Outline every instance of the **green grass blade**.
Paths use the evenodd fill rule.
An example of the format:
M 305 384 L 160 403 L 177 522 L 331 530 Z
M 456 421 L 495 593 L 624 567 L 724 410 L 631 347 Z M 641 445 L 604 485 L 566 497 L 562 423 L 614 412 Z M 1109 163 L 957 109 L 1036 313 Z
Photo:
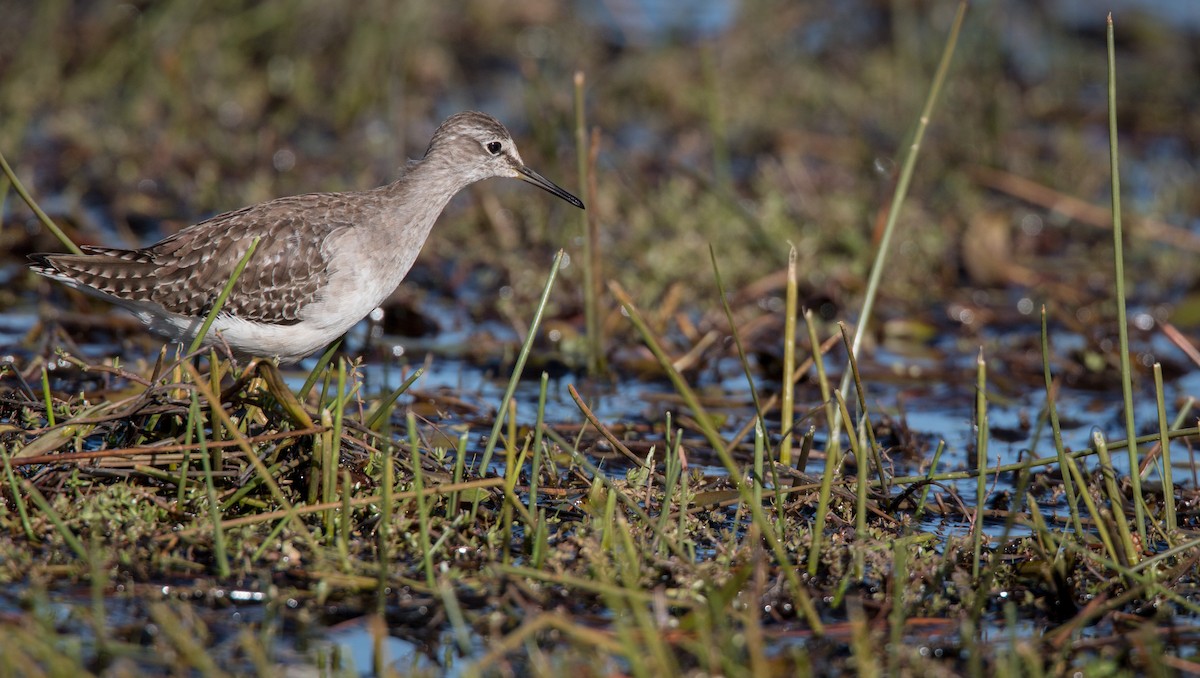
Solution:
M 890 243 L 894 235 L 898 218 L 906 198 L 925 132 L 947 76 L 964 19 L 968 2 L 962 0 L 959 5 L 930 88 L 909 145 L 905 153 L 899 177 L 894 190 L 887 219 L 871 270 L 851 349 L 854 354 L 858 354 L 872 318 L 873 309 L 886 269 L 887 258 L 891 248 Z M 850 374 L 848 370 L 843 376 L 840 390 L 845 398 L 849 396 Z M 836 434 L 838 426 L 831 427 Z
M 246 252 L 241 258 L 227 282 L 207 315 L 198 332 L 191 343 L 188 350 L 189 354 L 196 352 L 202 344 L 212 324 L 220 312 L 237 280 L 241 275 L 261 240 L 261 236 L 254 236 Z
M 1123 249 L 1123 236 L 1121 212 L 1117 125 L 1114 27 L 1111 12 L 1107 17 L 1108 83 L 1108 94 L 1112 216 L 1113 222 L 1115 293 L 1117 308 L 1122 389 L 1127 440 L 1136 439 L 1136 426 L 1133 399 L 1124 274 Z M 1127 447 L 1131 472 L 1130 479 L 1133 493 L 1134 517 L 1136 528 L 1144 544 L 1146 539 L 1145 514 L 1139 470 L 1138 449 L 1136 443 Z
M 478 467 L 478 471 L 481 476 L 485 474 L 494 452 L 505 419 L 504 415 L 516 389 L 533 344 L 564 256 L 564 251 L 560 249 L 555 256 L 548 277 L 525 339 L 510 377 L 508 385 L 497 410 L 497 415 L 487 442 L 483 457 Z
M 389 416 L 396 400 L 412 386 L 424 373 L 424 368 L 418 368 L 397 388 L 381 400 L 374 411 L 369 417 L 365 425 L 369 429 L 375 430 L 379 423 Z
M 1177 529 L 1177 522 L 1169 430 L 1167 422 L 1164 396 L 1162 370 L 1161 364 L 1156 362 L 1153 367 L 1154 373 L 1156 400 L 1159 420 L 1160 440 L 1162 467 L 1161 481 L 1163 486 L 1163 498 L 1167 535 L 1172 535 Z

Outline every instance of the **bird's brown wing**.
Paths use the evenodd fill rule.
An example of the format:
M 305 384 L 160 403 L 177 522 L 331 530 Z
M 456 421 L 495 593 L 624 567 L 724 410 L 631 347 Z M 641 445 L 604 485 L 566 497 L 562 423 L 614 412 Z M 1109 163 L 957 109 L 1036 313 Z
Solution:
M 226 213 L 187 228 L 151 246 L 137 250 L 88 248 L 85 255 L 38 255 L 34 269 L 52 267 L 59 277 L 127 302 L 156 304 L 171 313 L 194 317 L 207 314 L 256 236 L 261 240 L 222 308 L 222 312 L 247 320 L 275 324 L 294 324 L 300 320 L 303 308 L 317 300 L 330 272 L 326 242 L 333 233 L 353 226 L 354 213 L 341 194 L 310 194 L 279 199 Z

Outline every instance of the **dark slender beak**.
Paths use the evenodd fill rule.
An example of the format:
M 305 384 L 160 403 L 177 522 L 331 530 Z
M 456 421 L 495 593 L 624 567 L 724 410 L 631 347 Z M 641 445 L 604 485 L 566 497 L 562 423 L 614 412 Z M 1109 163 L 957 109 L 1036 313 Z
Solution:
M 524 165 L 516 167 L 519 174 L 518 178 L 534 185 L 560 198 L 581 209 L 585 209 L 583 202 L 576 197 L 560 187 Z

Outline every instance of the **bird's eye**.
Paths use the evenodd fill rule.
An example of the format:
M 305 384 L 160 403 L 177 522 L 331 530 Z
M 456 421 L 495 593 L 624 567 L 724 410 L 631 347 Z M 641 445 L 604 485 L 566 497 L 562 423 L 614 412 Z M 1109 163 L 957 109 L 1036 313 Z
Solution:
M 498 155 L 502 151 L 503 147 L 502 143 L 498 141 L 491 141 L 486 144 L 487 151 L 493 155 Z

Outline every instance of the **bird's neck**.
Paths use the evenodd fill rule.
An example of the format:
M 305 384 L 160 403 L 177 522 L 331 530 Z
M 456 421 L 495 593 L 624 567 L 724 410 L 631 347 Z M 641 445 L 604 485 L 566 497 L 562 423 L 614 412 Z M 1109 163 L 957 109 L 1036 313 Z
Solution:
M 472 182 L 467 174 L 448 163 L 442 162 L 436 157 L 427 157 L 419 161 L 412 161 L 399 179 L 383 188 L 404 224 L 398 224 L 399 228 L 418 229 L 426 235 L 450 199 Z
M 465 180 L 462 174 L 428 159 L 411 163 L 405 172 L 397 181 L 374 190 L 380 198 L 381 218 L 374 221 L 373 226 L 383 231 L 387 245 L 378 251 L 363 253 L 367 258 L 380 260 L 375 270 L 382 271 L 381 283 L 389 292 L 402 281 L 428 238 L 434 224 L 450 199 L 470 182 Z

